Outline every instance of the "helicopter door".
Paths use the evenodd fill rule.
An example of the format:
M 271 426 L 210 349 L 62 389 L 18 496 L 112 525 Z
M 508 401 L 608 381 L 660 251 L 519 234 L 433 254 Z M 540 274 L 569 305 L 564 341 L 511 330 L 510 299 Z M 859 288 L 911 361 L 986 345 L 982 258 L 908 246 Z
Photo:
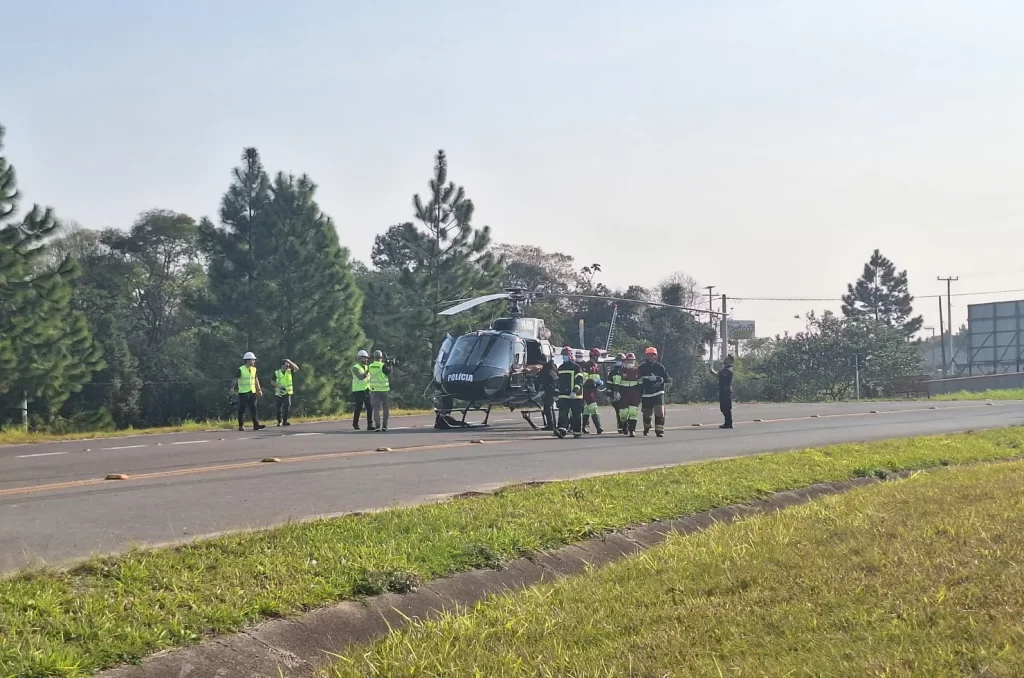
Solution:
M 440 348 L 434 363 L 433 370 L 433 379 L 436 384 L 442 384 L 442 371 L 450 355 L 455 340 L 450 334 L 446 333 L 446 336 Z
M 510 376 L 510 388 L 522 388 L 525 383 L 525 369 L 527 361 L 527 348 L 523 341 L 517 339 L 513 345 L 513 363 Z

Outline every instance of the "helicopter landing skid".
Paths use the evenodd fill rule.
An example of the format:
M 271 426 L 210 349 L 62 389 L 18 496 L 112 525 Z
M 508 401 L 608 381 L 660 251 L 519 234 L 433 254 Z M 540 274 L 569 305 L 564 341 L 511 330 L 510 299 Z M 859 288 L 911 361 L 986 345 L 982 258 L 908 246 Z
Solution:
M 491 405 L 486 408 L 469 406 L 460 410 L 456 410 L 453 412 L 462 412 L 461 420 L 452 416 L 453 411 L 445 411 L 435 409 L 435 421 L 434 428 L 441 429 L 450 429 L 489 426 L 488 422 L 491 411 Z M 480 423 L 471 423 L 465 421 L 469 411 L 481 411 L 485 411 L 484 421 Z
M 524 420 L 529 424 L 531 428 L 535 431 L 539 430 L 539 427 L 532 420 L 531 416 L 533 412 L 531 411 L 522 411 L 521 413 Z

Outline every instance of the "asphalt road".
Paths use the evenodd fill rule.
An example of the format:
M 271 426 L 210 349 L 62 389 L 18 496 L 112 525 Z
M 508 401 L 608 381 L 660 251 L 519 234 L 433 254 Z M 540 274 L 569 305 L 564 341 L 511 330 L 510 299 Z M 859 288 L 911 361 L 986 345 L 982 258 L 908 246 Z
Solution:
M 213 431 L 0 447 L 0 571 L 9 571 L 31 563 L 57 564 L 95 553 L 117 552 L 135 545 L 172 542 L 222 531 L 262 527 L 300 518 L 422 502 L 451 494 L 526 481 L 564 478 L 812 446 L 1024 424 L 1024 402 L 1004 401 L 991 404 L 972 402 L 851 403 L 816 405 L 738 405 L 735 430 L 719 430 L 720 415 L 714 406 L 671 407 L 666 437 L 626 439 L 614 433 L 560 441 L 547 433 L 531 431 L 516 413 L 495 413 L 488 428 L 435 432 L 431 417 L 393 417 L 389 433 L 354 432 L 347 422 L 309 424 L 255 432 Z M 125 474 L 125 479 L 107 480 L 109 474 Z M 263 462 L 266 457 L 280 458 L 280 462 Z M 607 428 L 611 411 L 603 413 Z

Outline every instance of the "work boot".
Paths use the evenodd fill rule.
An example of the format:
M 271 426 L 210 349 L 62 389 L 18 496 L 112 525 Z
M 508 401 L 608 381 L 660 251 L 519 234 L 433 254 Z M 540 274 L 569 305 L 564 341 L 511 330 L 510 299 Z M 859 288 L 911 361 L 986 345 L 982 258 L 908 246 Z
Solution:
M 724 424 L 719 427 L 721 429 L 731 429 L 734 427 L 730 424 Z
M 238 430 L 239 432 L 243 432 L 245 431 L 244 426 L 240 425 L 239 424 Z
M 282 425 L 287 427 L 293 425 L 288 421 L 284 421 L 282 424 Z
M 585 435 L 590 433 L 589 429 L 589 425 L 591 416 L 589 415 L 583 415 L 582 424 L 582 431 Z
M 266 428 L 266 426 L 261 424 L 255 424 L 254 426 L 254 430 L 258 431 Z
M 603 429 L 600 420 L 600 416 L 595 414 L 592 417 L 595 427 L 597 436 L 603 434 Z
M 627 425 L 629 438 L 635 437 L 635 432 L 637 423 L 636 420 L 630 420 Z
M 565 437 L 567 433 L 566 429 L 562 428 L 556 428 L 555 427 L 554 432 L 557 437 L 561 439 L 565 438 Z

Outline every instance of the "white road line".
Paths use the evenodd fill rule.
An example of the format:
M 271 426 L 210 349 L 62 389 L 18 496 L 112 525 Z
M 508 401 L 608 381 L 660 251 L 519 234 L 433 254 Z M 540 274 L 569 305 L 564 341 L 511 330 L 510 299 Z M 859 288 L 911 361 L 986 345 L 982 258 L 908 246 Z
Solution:
M 317 435 L 322 435 L 322 433 L 318 432 L 304 432 L 306 433 L 301 433 L 289 434 L 289 437 L 310 436 Z
M 66 450 L 60 452 L 38 453 L 34 454 L 20 455 L 16 458 L 28 458 L 41 457 L 61 455 L 67 454 Z
M 211 442 L 208 440 L 199 440 L 195 441 L 182 441 L 170 443 L 173 445 L 180 445 L 195 444 L 206 443 Z
M 129 449 L 133 449 L 146 447 L 149 445 L 131 445 L 127 446 L 122 446 L 105 448 L 101 448 L 101 451 L 118 450 Z

